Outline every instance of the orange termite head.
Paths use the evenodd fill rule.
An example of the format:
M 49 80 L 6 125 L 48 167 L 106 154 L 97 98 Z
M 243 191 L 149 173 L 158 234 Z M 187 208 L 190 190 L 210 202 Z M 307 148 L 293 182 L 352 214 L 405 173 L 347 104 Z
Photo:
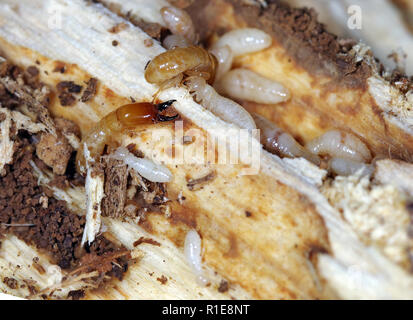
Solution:
M 150 124 L 155 122 L 157 113 L 155 106 L 151 103 L 145 102 L 135 103 L 129 104 L 122 106 L 116 110 L 117 119 L 122 126 L 128 128 L 132 128 L 141 125 Z
M 164 111 L 173 104 L 177 100 L 170 100 L 165 102 L 157 104 L 153 104 L 148 102 L 133 103 L 122 106 L 116 110 L 117 119 L 123 128 L 133 128 L 137 126 L 155 123 L 159 121 L 168 121 L 173 120 L 177 118 L 177 116 L 170 117 L 162 116 L 157 113 Z

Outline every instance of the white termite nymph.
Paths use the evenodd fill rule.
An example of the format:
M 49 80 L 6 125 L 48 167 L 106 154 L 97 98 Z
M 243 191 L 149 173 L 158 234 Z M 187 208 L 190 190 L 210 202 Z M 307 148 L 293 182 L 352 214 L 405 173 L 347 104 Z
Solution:
M 227 45 L 223 45 L 225 46 L 218 47 L 214 47 L 209 51 L 213 54 L 214 54 L 218 61 L 218 65 L 215 77 L 215 81 L 219 80 L 225 74 L 231 69 L 233 61 L 234 56 L 232 51 L 230 47 Z
M 260 129 L 260 134 L 261 142 L 264 146 L 266 150 L 274 154 L 282 156 L 291 158 L 302 157 L 315 164 L 318 165 L 320 164 L 320 160 L 318 156 L 311 153 L 307 150 L 301 145 L 289 134 L 285 132 L 280 128 L 270 121 L 260 115 L 253 113 L 252 115 L 254 119 L 258 129 Z
M 311 141 L 306 144 L 306 148 L 311 152 L 318 155 L 327 155 L 333 158 L 338 158 L 351 160 L 363 163 L 369 163 L 372 158 L 371 154 L 367 146 L 357 137 L 355 135 L 337 130 L 332 130 Z
M 217 82 L 215 87 L 217 88 L 218 92 L 238 100 L 250 101 L 255 103 L 268 104 L 275 104 L 289 100 L 290 95 L 289 91 L 281 84 L 275 81 L 262 76 L 248 69 L 239 68 L 232 70 L 227 73 Z
M 227 45 L 229 46 L 235 56 L 239 56 L 245 54 L 260 51 L 265 49 L 271 46 L 272 42 L 272 37 L 263 31 L 258 29 L 252 28 L 242 28 L 227 32 L 214 44 L 213 48 L 218 48 Z
M 201 257 L 202 250 L 202 246 L 201 239 L 199 235 L 196 230 L 192 229 L 186 235 L 184 245 L 184 253 L 187 260 L 191 268 L 195 274 L 198 283 L 203 286 L 207 285 L 209 281 L 204 275 L 202 264 L 202 255 Z
M 205 79 L 198 77 L 190 77 L 185 83 L 189 90 L 197 101 L 201 103 L 202 106 L 210 111 L 223 120 L 236 125 L 243 129 L 252 130 L 257 128 L 251 115 L 239 104 L 218 94 L 215 89 L 206 83 Z
M 196 34 L 194 25 L 191 18 L 187 12 L 181 9 L 174 7 L 170 6 L 166 6 L 161 9 L 161 14 L 164 21 L 169 30 L 175 35 L 180 35 L 187 39 L 191 44 L 194 44 L 196 40 Z
M 374 166 L 357 161 L 347 159 L 337 158 L 332 158 L 329 162 L 329 169 L 334 173 L 341 176 L 348 176 L 356 174 L 366 175 L 370 175 L 374 170 Z
M 147 180 L 154 182 L 164 183 L 168 182 L 172 180 L 172 174 L 167 167 L 156 163 L 148 159 L 136 157 L 125 148 L 123 147 L 118 147 L 114 153 L 110 155 L 111 158 L 122 161 L 126 164 L 129 168 L 134 170 Z
M 164 48 L 168 50 L 173 49 L 179 47 L 187 47 L 191 45 L 191 44 L 186 38 L 181 35 L 177 35 L 174 34 L 170 35 L 169 35 L 164 39 L 162 44 Z

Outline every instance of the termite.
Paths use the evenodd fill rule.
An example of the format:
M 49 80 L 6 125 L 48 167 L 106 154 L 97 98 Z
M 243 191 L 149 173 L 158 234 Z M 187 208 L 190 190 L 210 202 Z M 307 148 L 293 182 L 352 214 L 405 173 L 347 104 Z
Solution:
M 76 166 L 79 173 L 85 174 L 85 167 L 84 148 L 86 145 L 93 160 L 97 160 L 103 153 L 106 145 L 114 148 L 119 146 L 117 139 L 119 134 L 131 132 L 142 126 L 152 124 L 158 122 L 170 121 L 176 119 L 179 115 L 171 116 L 165 116 L 158 114 L 173 104 L 176 100 L 171 100 L 158 104 L 154 104 L 146 102 L 136 103 L 124 105 L 113 111 L 101 119 L 82 139 L 79 150 L 77 151 Z
M 159 85 L 162 87 L 171 83 L 171 81 L 180 83 L 184 76 L 189 76 L 202 77 L 210 84 L 214 83 L 216 69 L 218 62 L 215 56 L 203 48 L 195 46 L 185 47 L 186 48 L 178 47 L 165 52 L 155 57 L 147 66 L 145 72 L 145 79 L 150 83 Z
M 181 9 L 169 6 L 163 7 L 160 11 L 163 18 L 168 28 L 172 33 L 174 35 L 179 35 L 185 38 L 188 42 L 192 43 L 196 43 L 196 35 L 195 28 L 193 24 L 192 20 L 188 13 Z

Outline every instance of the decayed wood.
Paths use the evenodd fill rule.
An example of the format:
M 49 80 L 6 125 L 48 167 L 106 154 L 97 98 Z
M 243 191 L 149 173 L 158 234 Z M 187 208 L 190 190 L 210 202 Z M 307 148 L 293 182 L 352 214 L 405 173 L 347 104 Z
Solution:
M 262 152 L 260 174 L 249 176 L 240 174 L 247 164 L 230 165 L 195 165 L 186 163 L 173 165 L 171 161 L 178 155 L 170 149 L 169 139 L 165 141 L 150 139 L 159 128 L 150 126 L 138 134 L 124 137 L 123 145 L 136 144 L 145 155 L 158 159 L 163 158 L 174 177 L 167 187 L 172 209 L 171 218 L 160 215 L 149 215 L 145 227 L 159 243 L 176 244 L 154 256 L 152 248 L 146 252 L 147 264 L 138 264 L 132 268 L 127 280 L 102 293 L 89 292 L 87 298 L 125 297 L 130 298 L 152 297 L 152 293 L 168 292 L 163 297 L 172 297 L 175 292 L 172 286 L 166 290 L 152 283 L 146 273 L 148 267 L 154 267 L 157 260 L 166 257 L 168 268 L 182 280 L 178 291 L 182 296 L 196 298 L 198 289 L 215 297 L 214 292 L 198 288 L 189 274 L 182 255 L 184 236 L 189 229 L 196 228 L 202 238 L 205 264 L 233 283 L 237 290 L 232 295 L 242 297 L 267 298 L 326 298 L 337 297 L 328 287 L 332 284 L 342 297 L 351 297 L 356 292 L 367 297 L 375 297 L 387 291 L 393 297 L 410 297 L 413 284 L 410 276 L 387 260 L 373 248 L 366 248 L 355 233 L 319 191 L 317 186 L 278 157 Z M 148 101 L 158 89 L 143 81 L 143 70 L 147 61 L 163 50 L 155 41 L 152 49 L 144 48 L 144 40 L 148 38 L 140 29 L 131 26 L 116 35 L 121 46 L 111 47 L 112 35 L 106 31 L 123 20 L 95 5 L 85 6 L 83 1 L 54 0 L 55 4 L 66 4 L 67 11 L 60 32 L 49 30 L 46 37 L 38 35 L 34 25 L 26 25 L 43 14 L 44 8 L 32 7 L 32 1 L 19 2 L 21 7 L 18 13 L 7 6 L 7 1 L 0 8 L 0 15 L 8 22 L 0 27 L 0 42 L 5 53 L 17 63 L 27 66 L 39 59 L 42 71 L 49 70 L 59 61 L 71 66 L 72 73 L 51 75 L 43 80 L 52 85 L 69 75 L 78 82 L 91 76 L 98 78 L 101 83 L 96 96 L 90 101 L 77 103 L 72 109 L 64 108 L 54 101 L 51 106 L 52 113 L 73 119 L 85 133 L 93 123 L 131 97 Z M 230 138 L 240 141 L 230 130 L 235 127 L 220 120 L 194 102 L 185 89 L 169 89 L 158 96 L 162 100 L 177 99 L 173 107 L 187 119 L 184 123 L 184 129 L 200 129 L 200 133 L 221 141 Z M 127 247 L 131 248 L 137 226 L 104 218 L 110 233 Z M 353 283 L 357 275 L 347 272 L 349 267 L 357 264 L 374 282 L 374 287 L 356 285 L 351 289 L 346 283 Z M 217 176 L 198 190 L 188 190 L 188 179 L 198 179 L 200 170 L 210 171 L 212 166 Z M 319 256 L 322 274 L 329 280 L 328 286 L 317 271 L 317 260 L 310 261 L 311 252 L 328 252 Z M 185 146 L 188 152 L 205 148 L 202 144 L 196 142 Z M 147 281 L 144 290 L 132 284 L 138 278 Z M 74 44 L 83 51 L 81 56 L 70 50 Z M 77 207 L 82 209 L 82 195 L 77 195 Z M 169 123 L 161 127 L 170 133 L 173 129 Z M 224 151 L 236 152 L 234 143 Z M 187 280 L 191 285 L 191 292 L 184 290 Z M 80 15 L 74 23 L 73 14 Z M 80 40 L 77 34 L 86 34 Z M 282 51 L 281 60 L 287 58 Z M 76 115 L 81 109 L 83 117 Z M 56 46 L 49 46 L 55 40 Z
M 185 231 L 195 226 L 203 238 L 205 249 L 204 259 L 206 264 L 212 267 L 235 284 L 239 284 L 255 298 L 320 298 L 328 296 L 323 288 L 317 288 L 307 260 L 307 253 L 314 246 L 328 249 L 328 244 L 323 223 L 311 203 L 292 188 L 279 181 L 277 177 L 267 173 L 255 176 L 239 176 L 244 165 L 225 165 L 216 170 L 217 177 L 205 185 L 204 189 L 190 192 L 187 188 L 187 176 L 195 173 L 192 165 L 183 164 L 172 170 L 175 178 L 168 186 L 169 197 L 175 201 L 182 190 L 187 198 L 182 205 L 172 203 L 172 216 L 169 220 L 158 216 L 149 217 L 153 233 L 166 235 L 181 247 Z M 152 49 L 138 49 L 132 52 L 117 52 L 116 65 L 123 65 L 127 61 L 134 61 L 134 67 L 123 71 L 121 76 L 112 71 L 106 72 L 104 77 L 98 74 L 100 68 L 88 68 L 86 74 L 76 70 L 70 76 L 78 82 L 88 73 L 112 90 L 115 102 L 134 95 L 140 100 L 155 93 L 156 88 L 146 84 L 143 79 L 143 69 L 147 60 L 162 50 L 156 43 Z M 202 125 L 204 132 L 210 128 L 216 128 L 216 135 L 226 131 L 231 127 L 204 110 L 181 90 L 174 90 L 167 95 L 172 99 L 177 98 L 176 109 L 195 123 L 188 122 L 188 128 L 196 128 L 195 124 Z M 82 1 L 71 1 L 67 13 L 81 11 L 86 15 L 78 19 L 87 26 L 76 26 L 68 20 L 63 22 L 63 30 L 69 27 L 73 36 L 79 30 L 85 33 L 93 22 L 94 15 L 100 15 L 99 23 L 94 24 L 94 28 L 100 28 L 102 33 L 107 31 L 108 27 L 119 20 L 105 11 L 90 6 L 85 9 Z M 96 120 L 95 104 L 78 102 L 82 109 L 83 117 L 74 116 L 77 105 L 71 111 L 63 110 L 56 101 L 51 107 L 52 113 L 62 115 L 71 114 L 70 118 L 78 124 L 83 132 Z M 35 62 L 28 57 L 38 58 L 34 52 L 24 48 L 24 57 L 20 60 L 17 54 L 21 48 L 5 43 L 12 41 L 18 44 L 25 39 L 19 37 L 19 28 L 13 28 L 14 36 L 3 40 L 6 53 L 20 64 L 30 64 Z M 54 59 L 68 63 L 82 63 L 76 59 L 77 55 L 57 49 L 50 48 L 47 41 L 48 50 L 43 50 L 42 41 L 39 37 L 35 50 Z M 117 34 L 123 46 L 138 45 L 147 37 L 138 29 L 131 27 Z M 91 49 L 91 44 L 85 41 L 83 50 L 89 54 L 87 66 L 98 65 L 98 61 L 108 54 L 107 50 L 115 50 L 110 46 L 100 43 L 102 50 Z M 56 73 L 50 78 L 43 78 L 48 83 L 65 78 L 65 74 Z M 21 4 L 21 16 L 15 16 L 17 23 L 25 23 L 25 5 Z M 99 90 L 93 101 L 106 101 L 105 91 Z M 149 153 L 149 148 L 139 143 L 140 135 L 133 139 L 144 153 Z M 40 68 L 48 68 L 53 64 L 42 56 Z M 130 86 L 121 79 L 130 76 L 134 79 Z M 106 103 L 107 111 L 115 109 L 119 105 Z M 43 11 L 30 10 L 30 19 L 34 19 L 36 14 Z M 128 37 L 133 34 L 141 42 L 133 43 Z M 198 144 L 191 144 L 187 148 L 200 148 Z M 251 206 L 260 198 L 260 204 L 255 208 Z M 69 32 L 65 41 L 73 41 Z M 252 212 L 252 216 L 247 218 L 246 211 Z M 114 36 L 107 33 L 102 38 Z M 165 155 L 163 150 L 157 157 Z M 146 61 L 141 65 L 137 61 Z M 104 55 L 99 57 L 100 51 Z
M 411 102 L 408 94 L 404 94 L 379 75 L 378 67 L 364 46 L 359 44 L 358 48 L 343 55 L 341 65 L 311 47 L 308 40 L 302 40 L 285 31 L 279 17 L 272 19 L 277 4 L 272 4 L 262 11 L 259 6 L 248 5 L 242 0 L 222 0 L 204 1 L 196 1 L 192 7 L 187 8 L 199 28 L 204 30 L 202 34 L 210 39 L 216 34 L 240 27 L 254 27 L 262 29 L 273 36 L 273 45 L 266 50 L 238 57 L 234 63 L 235 67 L 246 67 L 266 77 L 280 82 L 290 90 L 293 99 L 275 106 L 244 102 L 242 103 L 249 111 L 258 113 L 268 118 L 304 142 L 308 141 L 329 130 L 336 128 L 356 134 L 366 143 L 375 155 L 398 158 L 410 161 L 413 148 L 412 115 L 410 111 Z M 358 64 L 353 63 L 358 59 Z M 348 58 L 346 63 L 344 57 Z

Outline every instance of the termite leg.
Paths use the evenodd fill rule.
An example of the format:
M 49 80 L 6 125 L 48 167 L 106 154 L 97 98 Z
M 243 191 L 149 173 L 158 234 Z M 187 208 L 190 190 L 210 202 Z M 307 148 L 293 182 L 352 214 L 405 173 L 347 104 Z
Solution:
M 179 116 L 179 114 L 177 114 L 173 116 L 167 116 L 159 115 L 158 113 L 157 118 L 157 120 L 160 122 L 172 121 L 178 118 Z
M 182 82 L 183 78 L 183 74 L 182 73 L 177 76 L 167 80 L 163 83 L 162 83 L 157 91 L 154 95 L 152 100 L 153 102 L 157 100 L 157 98 L 161 91 L 171 88 L 176 87 Z

